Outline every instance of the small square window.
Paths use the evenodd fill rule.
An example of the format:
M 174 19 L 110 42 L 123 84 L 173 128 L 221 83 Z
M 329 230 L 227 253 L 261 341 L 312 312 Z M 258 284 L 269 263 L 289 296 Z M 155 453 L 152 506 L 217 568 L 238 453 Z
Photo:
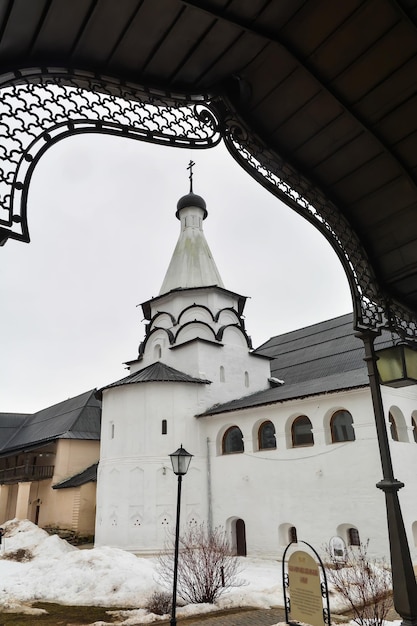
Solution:
M 359 531 L 355 528 L 350 528 L 349 527 L 348 532 L 349 545 L 354 546 L 360 546 L 360 542 Z

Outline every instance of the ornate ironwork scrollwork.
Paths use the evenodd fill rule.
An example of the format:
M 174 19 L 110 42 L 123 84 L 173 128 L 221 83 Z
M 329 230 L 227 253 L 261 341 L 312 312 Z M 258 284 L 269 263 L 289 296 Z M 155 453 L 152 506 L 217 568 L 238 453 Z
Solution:
M 323 608 L 323 617 L 324 623 L 328 626 L 332 625 L 331 624 L 331 615 L 327 608 Z
M 113 79 L 84 74 L 72 75 L 64 71 L 50 69 L 39 71 L 33 70 L 0 77 L 0 240 L 4 241 L 9 237 L 24 241 L 29 241 L 26 207 L 29 182 L 35 165 L 47 148 L 65 137 L 81 133 L 106 133 L 171 146 L 191 148 L 206 148 L 214 146 L 221 141 L 218 120 L 203 97 L 173 95 L 120 83 Z
M 266 146 L 259 138 L 254 136 L 236 116 L 232 114 L 225 120 L 223 133 L 226 146 L 233 157 L 253 178 L 310 222 L 323 234 L 330 243 L 341 261 L 349 282 L 353 300 L 356 330 L 389 328 L 404 338 L 417 342 L 417 319 L 414 313 L 386 296 L 382 291 L 376 278 L 366 252 L 352 227 L 337 208 L 313 183 L 303 176 L 286 161 Z
M 82 133 L 106 133 L 164 145 L 197 149 L 214 147 L 223 139 L 230 153 L 250 175 L 319 229 L 331 244 L 342 262 L 351 288 L 357 330 L 389 328 L 406 339 L 417 340 L 417 321 L 415 313 L 386 297 L 379 287 L 366 253 L 353 229 L 341 213 L 313 184 L 282 158 L 273 152 L 234 115 L 232 108 L 224 99 L 213 100 L 207 95 L 172 94 L 121 82 L 114 78 L 97 76 L 84 72 L 71 72 L 67 70 L 38 68 L 0 76 L 0 245 L 10 237 L 23 241 L 29 241 L 26 206 L 29 183 L 35 166 L 42 154 L 52 145 L 65 137 Z

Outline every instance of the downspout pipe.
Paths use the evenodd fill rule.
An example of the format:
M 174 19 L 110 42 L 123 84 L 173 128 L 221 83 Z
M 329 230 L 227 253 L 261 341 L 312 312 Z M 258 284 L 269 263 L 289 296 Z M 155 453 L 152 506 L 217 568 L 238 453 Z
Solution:
M 208 531 L 211 535 L 213 528 L 213 524 L 212 501 L 212 481 L 211 472 L 210 449 L 210 440 L 207 436 L 206 442 L 207 464 L 207 496 L 208 500 L 207 504 L 208 508 Z

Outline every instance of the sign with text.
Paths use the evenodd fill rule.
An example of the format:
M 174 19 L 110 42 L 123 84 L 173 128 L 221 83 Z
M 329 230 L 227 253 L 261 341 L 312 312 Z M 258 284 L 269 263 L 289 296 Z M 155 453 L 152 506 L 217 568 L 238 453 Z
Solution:
M 290 595 L 290 605 L 291 621 L 303 622 L 315 626 L 324 626 L 323 603 L 320 574 L 318 566 L 316 562 L 308 553 L 301 551 L 296 551 L 290 557 L 288 561 L 288 579 Z

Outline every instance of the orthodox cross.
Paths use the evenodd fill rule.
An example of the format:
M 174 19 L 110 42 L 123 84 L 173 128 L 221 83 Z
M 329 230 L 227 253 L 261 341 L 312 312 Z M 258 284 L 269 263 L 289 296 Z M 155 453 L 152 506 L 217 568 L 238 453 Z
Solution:
M 189 170 L 190 170 L 189 178 L 190 182 L 190 193 L 193 193 L 193 173 L 192 169 L 195 164 L 191 159 L 187 168 Z

